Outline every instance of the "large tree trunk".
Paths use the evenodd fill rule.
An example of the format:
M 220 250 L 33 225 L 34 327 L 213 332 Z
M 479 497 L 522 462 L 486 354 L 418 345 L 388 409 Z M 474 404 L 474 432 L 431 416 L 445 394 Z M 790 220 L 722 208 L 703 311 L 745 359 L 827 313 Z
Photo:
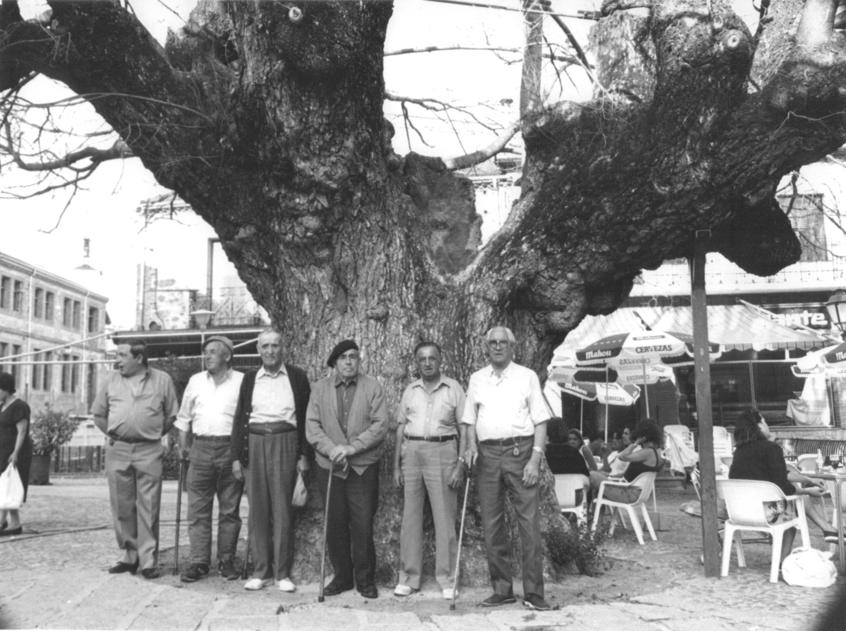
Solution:
M 754 273 L 771 273 L 798 259 L 798 242 L 772 196 L 781 175 L 829 152 L 843 143 L 843 41 L 833 27 L 835 0 L 782 0 L 759 42 L 721 0 L 654 0 L 648 19 L 625 10 L 636 1 L 609 0 L 594 35 L 602 89 L 593 104 L 567 104 L 529 113 L 522 123 L 527 152 L 522 196 L 503 228 L 481 249 L 471 183 L 447 171 L 440 159 L 395 155 L 389 142 L 393 131 L 383 119 L 382 47 L 392 5 L 381 0 L 302 2 L 300 14 L 277 2 L 201 2 L 185 32 L 171 37 L 164 51 L 118 2 L 51 2 L 52 17 L 45 25 L 22 21 L 15 2 L 3 0 L 0 22 L 4 55 L 0 62 L 0 89 L 14 89 L 34 71 L 61 80 L 88 100 L 162 184 L 174 190 L 211 224 L 248 287 L 282 332 L 290 359 L 320 377 L 330 348 L 341 338 L 355 338 L 362 347 L 365 370 L 381 379 L 393 404 L 411 375 L 411 350 L 420 339 L 435 339 L 445 348 L 445 371 L 461 380 L 483 363 L 481 338 L 491 324 L 509 324 L 520 340 L 516 359 L 542 373 L 553 349 L 586 313 L 609 313 L 625 299 L 639 270 L 690 253 L 694 230 L 712 229 L 712 246 Z M 393 581 L 399 532 L 399 495 L 390 487 L 388 459 L 382 467 L 378 554 L 382 580 Z M 303 580 L 316 576 L 320 490 L 312 489 L 312 509 L 304 514 L 298 536 L 309 543 L 296 571 Z M 471 506 L 466 575 L 474 582 L 485 580 L 477 513 Z M 545 475 L 544 531 L 553 539 L 567 529 L 556 510 Z M 763 89 L 749 91 L 750 67 Z M 523 102 L 536 108 L 536 95 L 527 90 Z M 756 45 L 768 58 L 755 57 Z

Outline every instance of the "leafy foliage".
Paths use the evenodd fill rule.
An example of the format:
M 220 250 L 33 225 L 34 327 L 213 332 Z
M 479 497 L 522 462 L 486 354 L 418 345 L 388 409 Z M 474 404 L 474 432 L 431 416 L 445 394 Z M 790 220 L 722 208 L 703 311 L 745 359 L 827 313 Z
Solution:
M 546 542 L 548 550 L 548 557 L 556 570 L 561 571 L 570 564 L 574 564 L 580 573 L 592 576 L 596 576 L 602 574 L 605 564 L 604 554 L 602 543 L 605 537 L 605 530 L 600 528 L 596 532 L 592 532 L 587 521 L 578 526 L 567 530 L 554 529 L 546 533 Z
M 57 448 L 69 441 L 77 428 L 80 421 L 78 418 L 72 418 L 68 412 L 55 410 L 47 404 L 42 410 L 35 413 L 30 426 L 30 435 L 33 445 L 33 453 L 38 454 L 48 455 Z

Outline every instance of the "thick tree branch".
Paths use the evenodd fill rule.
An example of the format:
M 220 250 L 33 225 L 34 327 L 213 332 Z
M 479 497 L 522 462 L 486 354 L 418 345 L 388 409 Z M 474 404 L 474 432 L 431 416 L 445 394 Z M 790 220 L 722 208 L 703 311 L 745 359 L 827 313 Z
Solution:
M 442 159 L 447 170 L 457 170 L 467 168 L 481 163 L 496 155 L 506 147 L 508 143 L 520 129 L 521 125 L 517 122 L 510 125 L 487 146 L 471 153 L 460 156 Z

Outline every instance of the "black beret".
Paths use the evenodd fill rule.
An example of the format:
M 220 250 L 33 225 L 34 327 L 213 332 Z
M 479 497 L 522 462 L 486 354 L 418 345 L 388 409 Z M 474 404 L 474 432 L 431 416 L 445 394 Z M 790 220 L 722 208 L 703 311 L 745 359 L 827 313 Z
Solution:
M 330 367 L 334 367 L 338 357 L 347 351 L 352 350 L 359 350 L 358 345 L 352 340 L 347 339 L 340 342 L 335 346 L 331 352 L 327 361 L 327 365 Z

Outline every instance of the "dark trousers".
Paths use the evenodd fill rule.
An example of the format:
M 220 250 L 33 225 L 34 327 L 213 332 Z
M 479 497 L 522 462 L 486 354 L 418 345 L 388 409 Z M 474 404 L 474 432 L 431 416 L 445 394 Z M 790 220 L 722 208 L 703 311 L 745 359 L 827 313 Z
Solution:
M 293 513 L 291 502 L 296 476 L 298 439 L 295 431 L 265 435 L 249 434 L 249 466 L 246 477 L 249 506 L 249 517 L 248 526 L 254 565 L 253 576 L 262 579 L 273 578 L 277 580 L 290 577 L 294 546 Z
M 487 555 L 492 586 L 496 594 L 512 594 L 511 557 L 511 541 L 507 529 L 505 513 L 505 493 L 508 492 L 515 510 L 521 543 L 524 597 L 530 593 L 544 597 L 543 566 L 543 548 L 540 529 L 538 486 L 526 487 L 522 484 L 523 469 L 528 462 L 532 452 L 532 441 L 523 441 L 516 456 L 513 452 L 513 445 L 479 445 L 477 487 Z
M 217 558 L 219 562 L 233 559 L 241 526 L 239 507 L 242 494 L 243 484 L 233 476 L 229 441 L 211 441 L 196 437 L 192 444 L 189 458 L 190 462 L 187 476 L 189 537 L 192 563 L 210 565 L 211 555 L 213 507 L 215 496 L 218 500 Z
M 336 475 L 333 479 L 329 504 L 327 535 L 328 554 L 334 568 L 334 580 L 343 585 L 355 585 L 360 589 L 373 585 L 375 581 L 375 549 L 373 539 L 373 522 L 378 502 L 378 462 L 368 466 L 360 475 L 350 468 L 346 479 Z M 318 466 L 317 471 L 319 484 L 323 490 L 327 486 L 329 471 Z

